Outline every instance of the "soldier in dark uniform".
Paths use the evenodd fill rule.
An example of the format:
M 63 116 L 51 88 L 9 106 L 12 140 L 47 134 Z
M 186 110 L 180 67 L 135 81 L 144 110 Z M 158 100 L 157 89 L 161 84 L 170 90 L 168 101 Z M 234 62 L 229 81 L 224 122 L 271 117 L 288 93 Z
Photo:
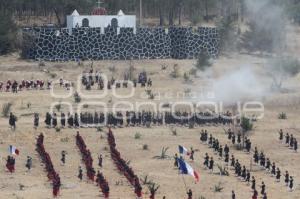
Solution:
M 34 127 L 36 130 L 39 125 L 39 117 L 38 113 L 35 113 L 34 116 Z
M 256 181 L 254 176 L 252 176 L 252 179 L 251 184 L 252 182 L 251 188 L 252 190 L 256 190 Z
M 209 164 L 209 171 L 210 169 L 212 173 L 213 172 L 214 162 L 213 157 L 211 157 Z
M 264 195 L 265 193 L 266 187 L 264 183 L 265 182 L 262 182 L 261 189 L 261 194 Z
M 102 168 L 103 159 L 101 153 L 100 156 L 98 158 L 98 166 Z
M 55 128 L 57 125 L 57 118 L 56 113 L 53 113 L 52 122 L 52 126 Z
M 291 192 L 293 189 L 293 178 L 294 177 L 290 176 L 289 187 Z
M 277 168 L 276 175 L 276 181 L 279 182 L 280 182 L 281 172 L 279 168 Z
M 194 152 L 195 152 L 191 146 L 190 158 L 193 162 L 194 160 Z
M 13 115 L 13 113 L 10 113 L 9 120 L 9 124 L 12 130 L 15 130 L 16 128 L 16 116 Z
M 286 171 L 285 176 L 285 183 L 287 187 L 289 184 L 289 173 L 290 172 Z
M 280 129 L 279 134 L 279 139 L 282 143 L 283 139 L 283 131 L 284 130 Z
M 64 165 L 65 164 L 66 156 L 66 151 L 63 150 L 61 153 L 61 161 L 63 164 Z
M 74 124 L 75 128 L 78 128 L 79 126 L 79 120 L 78 115 L 79 114 L 75 113 L 74 118 Z
M 192 199 L 192 194 L 193 196 L 191 189 L 189 189 L 188 193 L 187 191 L 188 199 Z
M 63 113 L 61 113 L 61 119 L 60 117 L 61 121 L 61 126 L 64 127 L 65 127 L 65 121 L 66 123 L 65 114 Z
M 177 152 L 174 156 L 174 167 L 178 168 L 178 157 Z
M 31 170 L 32 164 L 32 158 L 29 156 L 27 156 L 27 160 L 25 165 L 29 172 L 30 168 Z
M 72 128 L 74 123 L 73 120 L 74 122 L 73 117 L 69 112 L 68 115 L 68 120 L 67 118 L 68 123 L 68 127 L 71 128 Z
M 204 160 L 205 158 L 203 165 L 204 163 L 204 165 L 207 169 L 209 166 L 209 157 L 207 153 L 206 152 L 205 156 Z
M 232 193 L 231 196 L 232 194 L 232 199 L 236 199 L 236 196 L 234 191 L 232 189 Z
M 79 166 L 78 173 L 79 171 L 78 177 L 81 181 L 83 177 L 83 172 L 81 166 Z

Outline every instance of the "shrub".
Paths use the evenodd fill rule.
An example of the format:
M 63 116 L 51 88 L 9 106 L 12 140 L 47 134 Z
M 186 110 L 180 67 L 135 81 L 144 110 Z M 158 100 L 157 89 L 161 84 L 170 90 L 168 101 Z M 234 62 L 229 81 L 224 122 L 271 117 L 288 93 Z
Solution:
M 148 145 L 146 144 L 143 145 L 143 150 L 148 150 Z
M 190 68 L 189 75 L 193 75 L 195 78 L 197 75 L 197 69 L 193 67 L 191 70 Z
M 57 104 L 56 103 L 55 107 L 58 112 L 61 110 L 61 103 Z
M 221 182 L 218 183 L 218 184 L 214 186 L 214 192 L 221 192 L 224 188 L 221 184 Z
M 13 19 L 11 14 L 8 14 L 1 11 L 0 16 L 0 44 L 1 42 L 0 49 L 0 55 L 6 54 L 12 52 L 14 49 L 15 51 L 17 36 L 17 27 Z
M 8 102 L 9 103 L 4 103 L 2 107 L 2 113 L 3 117 L 9 117 L 9 113 L 11 112 L 11 108 L 12 104 Z
M 240 125 L 243 130 L 243 132 L 247 132 L 252 130 L 253 128 L 253 124 L 249 118 L 243 116 L 241 119 L 241 121 Z
M 202 17 L 197 13 L 195 13 L 190 16 L 190 20 L 192 23 L 192 25 L 196 25 L 202 21 Z
M 61 142 L 69 142 L 69 138 L 67 137 L 63 138 L 61 138 Z
M 45 66 L 45 62 L 41 61 L 38 63 L 39 68 L 40 67 L 44 67 Z
M 221 175 L 224 176 L 229 176 L 229 173 L 226 168 L 221 166 L 222 165 L 217 164 L 217 166 Z
M 49 73 L 50 77 L 53 78 L 53 79 L 57 77 L 57 74 L 55 73 Z
M 172 131 L 172 134 L 173 136 L 177 136 L 177 129 L 175 128 L 170 130 Z
M 183 77 L 185 82 L 187 82 L 191 81 L 190 77 L 188 73 L 184 73 L 184 76 Z
M 171 73 L 171 77 L 176 78 L 178 78 L 180 76 L 179 71 L 178 64 L 174 64 L 173 69 L 173 71 Z
M 110 72 L 114 73 L 116 71 L 116 67 L 114 66 L 112 66 L 108 68 Z
M 134 138 L 137 139 L 141 139 L 141 134 L 137 132 L 137 134 L 136 132 Z
M 85 104 L 84 103 L 83 108 L 87 109 L 89 107 L 88 104 Z
M 278 118 L 279 119 L 287 119 L 287 117 L 286 113 L 282 112 L 283 113 L 279 113 Z
M 201 51 L 203 52 L 200 52 L 197 58 L 196 67 L 199 70 L 204 71 L 209 67 L 212 65 L 210 61 L 210 58 L 207 52 Z

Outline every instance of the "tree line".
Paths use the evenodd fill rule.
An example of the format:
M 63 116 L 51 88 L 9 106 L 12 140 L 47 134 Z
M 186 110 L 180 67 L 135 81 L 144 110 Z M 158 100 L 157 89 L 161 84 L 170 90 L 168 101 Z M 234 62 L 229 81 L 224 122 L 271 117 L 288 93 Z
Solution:
M 284 27 L 286 20 L 298 25 L 300 24 L 300 0 L 201 0 L 102 0 L 101 7 L 105 7 L 109 14 L 115 14 L 121 9 L 127 14 L 133 14 L 140 18 L 140 3 L 142 3 L 142 14 L 141 18 L 144 26 L 151 24 L 157 26 L 190 25 L 198 25 L 202 22 L 208 22 L 217 26 L 219 30 L 221 50 L 234 50 L 238 48 L 245 49 L 250 52 L 258 51 L 271 52 L 276 48 L 284 47 L 277 41 L 284 40 Z M 16 23 L 27 18 L 47 17 L 51 16 L 56 19 L 54 23 L 59 27 L 65 27 L 66 23 L 66 16 L 72 13 L 75 8 L 79 13 L 88 14 L 97 6 L 96 0 L 0 0 L 0 54 L 6 53 L 15 48 L 15 44 L 18 28 Z M 247 26 L 245 30 L 241 30 L 241 26 Z M 23 23 L 21 25 L 30 26 L 30 24 Z

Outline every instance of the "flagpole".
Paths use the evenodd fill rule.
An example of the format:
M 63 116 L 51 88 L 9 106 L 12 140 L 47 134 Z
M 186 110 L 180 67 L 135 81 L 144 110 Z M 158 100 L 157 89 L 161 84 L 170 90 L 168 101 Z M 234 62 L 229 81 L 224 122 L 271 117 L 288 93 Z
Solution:
M 187 187 L 186 183 L 184 179 L 184 176 L 182 174 L 182 179 L 184 183 L 186 192 L 187 192 Z

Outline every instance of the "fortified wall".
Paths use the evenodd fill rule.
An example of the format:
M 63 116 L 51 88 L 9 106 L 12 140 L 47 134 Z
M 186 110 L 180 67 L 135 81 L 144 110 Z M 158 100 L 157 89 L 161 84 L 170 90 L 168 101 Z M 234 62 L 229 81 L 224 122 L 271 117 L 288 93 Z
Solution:
M 38 60 L 55 61 L 67 61 L 83 59 L 102 60 L 148 59 L 163 59 L 167 58 L 182 59 L 189 59 L 194 58 L 202 51 L 206 51 L 211 57 L 217 57 L 218 53 L 218 46 L 219 40 L 218 33 L 216 28 L 200 27 L 195 30 L 190 27 L 150 28 L 137 28 L 135 34 L 133 28 L 116 28 L 108 27 L 103 30 L 100 28 L 74 28 L 71 33 L 67 28 L 60 29 L 50 28 L 39 27 L 35 28 L 23 28 L 23 37 L 24 46 L 22 54 L 25 58 Z

